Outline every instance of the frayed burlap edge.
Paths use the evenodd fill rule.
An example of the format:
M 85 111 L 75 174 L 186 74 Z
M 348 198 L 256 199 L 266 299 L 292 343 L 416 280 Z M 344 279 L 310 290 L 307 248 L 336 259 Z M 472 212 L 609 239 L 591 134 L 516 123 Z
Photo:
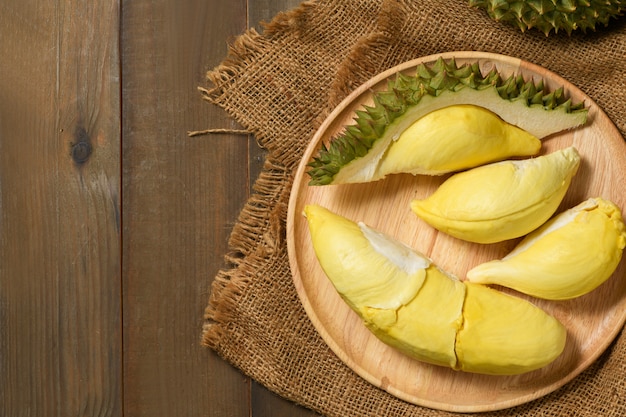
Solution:
M 254 268 L 253 265 L 275 253 L 282 243 L 280 226 L 286 211 L 285 197 L 277 196 L 284 187 L 286 176 L 285 168 L 268 160 L 265 163 L 263 170 L 254 185 L 254 193 L 243 208 L 231 233 L 228 244 L 231 251 L 224 257 L 228 267 L 219 271 L 212 284 L 211 293 L 204 317 L 205 321 L 202 331 L 202 345 L 216 350 L 229 324 L 234 318 L 231 313 L 236 310 L 243 289 L 251 283 L 247 277 L 253 275 L 240 270 Z
M 208 305 L 205 309 L 201 343 L 205 346 L 219 352 L 219 344 L 227 330 L 228 324 L 235 318 L 231 313 L 235 311 L 243 290 L 250 284 L 249 278 L 250 274 L 242 273 L 241 269 L 245 269 L 264 259 L 276 249 L 276 241 L 268 230 L 280 223 L 276 209 L 279 199 L 276 195 L 284 188 L 285 178 L 285 167 L 279 162 L 273 160 L 271 153 L 266 159 L 263 169 L 253 187 L 253 194 L 248 200 L 239 215 L 228 241 L 229 253 L 225 255 L 226 266 L 217 273 L 211 287 Z M 314 1 L 307 1 L 294 10 L 279 13 L 270 23 L 262 23 L 264 30 L 262 35 L 253 28 L 238 36 L 230 46 L 228 55 L 220 64 L 206 74 L 207 83 L 212 87 L 199 89 L 205 101 L 220 106 L 244 126 L 244 131 L 255 135 L 259 146 L 264 147 L 266 139 L 265 132 L 253 126 L 247 126 L 248 121 L 237 117 L 238 112 L 234 111 L 224 94 L 252 62 L 265 53 L 271 41 L 271 36 L 278 34 L 287 29 L 314 5 Z M 295 164 L 298 158 L 294 157 L 288 163 Z M 289 158 L 293 153 L 281 153 Z

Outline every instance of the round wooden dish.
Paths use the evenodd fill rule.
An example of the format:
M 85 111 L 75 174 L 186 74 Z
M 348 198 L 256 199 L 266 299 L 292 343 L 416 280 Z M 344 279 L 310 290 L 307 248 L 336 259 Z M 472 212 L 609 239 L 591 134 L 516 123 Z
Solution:
M 485 72 L 496 66 L 504 75 L 514 73 L 543 80 L 551 90 L 562 86 L 575 101 L 584 101 L 589 110 L 589 121 L 584 127 L 545 138 L 543 154 L 574 144 L 581 154 L 582 164 L 559 210 L 571 207 L 588 198 L 600 196 L 613 201 L 624 211 L 626 200 L 622 185 L 626 182 L 626 144 L 619 132 L 606 115 L 588 96 L 562 78 L 538 66 L 507 56 L 473 52 L 453 52 L 414 60 L 380 74 L 356 90 L 331 113 L 314 137 L 297 171 L 289 205 L 287 231 L 289 255 L 295 285 L 307 314 L 324 340 L 343 362 L 367 381 L 408 402 L 436 409 L 458 412 L 479 412 L 508 408 L 536 399 L 556 390 L 578 375 L 601 355 L 622 328 L 626 319 L 626 262 L 622 261 L 613 276 L 595 291 L 574 300 L 555 302 L 534 299 L 517 294 L 532 301 L 560 320 L 568 328 L 568 341 L 564 352 L 557 360 L 543 369 L 516 376 L 491 376 L 459 372 L 413 360 L 381 342 L 367 330 L 358 317 L 341 299 L 319 266 L 311 245 L 306 219 L 301 214 L 305 204 L 316 203 L 356 221 L 361 221 L 396 238 L 428 256 L 443 269 L 463 279 L 467 270 L 481 262 L 503 257 L 518 241 L 487 245 L 467 243 L 438 232 L 417 218 L 410 210 L 409 203 L 413 198 L 423 198 L 433 192 L 445 178 L 396 175 L 374 183 L 333 186 L 308 186 L 307 164 L 323 142 L 327 141 L 352 121 L 355 109 L 371 102 L 371 92 L 385 87 L 387 79 L 400 71 L 411 72 L 419 63 L 435 61 L 440 55 L 446 59 L 454 57 L 458 64 L 477 61 Z

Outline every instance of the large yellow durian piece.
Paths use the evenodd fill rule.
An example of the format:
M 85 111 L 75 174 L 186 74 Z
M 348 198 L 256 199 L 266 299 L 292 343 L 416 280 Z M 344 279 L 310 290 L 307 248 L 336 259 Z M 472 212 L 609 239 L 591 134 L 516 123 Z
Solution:
M 553 215 L 566 193 L 580 163 L 580 157 L 574 146 L 538 157 L 524 160 L 510 160 L 489 164 L 453 175 L 445 181 L 435 192 L 425 199 L 411 201 L 411 207 L 416 215 L 437 229 L 457 238 L 478 243 L 494 243 L 523 236 L 542 225 Z
M 527 236 L 504 259 L 491 261 L 477 266 L 467 272 L 467 280 L 484 284 L 498 284 L 539 298 L 556 300 L 571 299 L 585 294 L 593 290 L 608 279 L 616 269 L 622 257 L 623 250 L 626 245 L 626 230 L 620 210 L 614 203 L 600 198 L 591 198 L 568 210 L 561 213 Z
M 535 156 L 541 149 L 541 141 L 536 137 L 514 125 L 505 122 L 493 112 L 475 105 L 452 105 L 432 112 L 419 119 L 403 132 L 396 141 L 392 142 L 379 166 L 377 177 L 398 173 L 408 173 L 416 175 L 438 175 L 471 168 L 516 156 Z
M 454 348 L 455 335 L 461 325 L 461 313 L 464 297 L 464 286 L 447 278 L 441 279 L 442 273 L 433 266 L 430 260 L 406 246 L 385 236 L 361 223 L 355 223 L 320 206 L 314 205 L 304 208 L 316 254 L 324 271 L 347 304 L 362 317 L 368 328 L 382 340 L 401 349 L 417 359 L 434 364 L 454 367 L 456 363 Z M 422 303 L 411 303 L 421 294 Z M 445 301 L 436 293 L 447 294 Z
M 542 367 L 550 363 L 563 351 L 566 340 L 566 331 L 562 324 L 539 308 L 519 298 L 482 285 L 465 282 L 467 293 L 463 311 L 464 324 L 457 337 L 456 346 L 459 367 L 462 371 L 504 375 L 517 374 Z
M 560 355 L 565 346 L 566 330 L 557 320 L 529 302 L 477 284 L 467 284 L 442 271 L 428 258 L 405 245 L 361 223 L 356 223 L 317 205 L 307 205 L 304 210 L 316 255 L 324 272 L 345 301 L 361 318 L 369 330 L 383 342 L 420 361 L 475 373 L 509 375 L 527 372 L 547 365 Z

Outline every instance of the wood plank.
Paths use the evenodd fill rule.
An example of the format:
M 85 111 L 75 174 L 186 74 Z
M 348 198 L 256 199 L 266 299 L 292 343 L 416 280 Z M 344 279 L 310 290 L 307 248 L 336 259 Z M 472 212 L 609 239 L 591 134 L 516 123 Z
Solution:
M 237 128 L 224 112 L 204 102 L 196 88 L 203 84 L 206 70 L 215 66 L 227 55 L 227 41 L 246 28 L 246 2 L 241 0 L 229 2 L 188 0 L 183 2 L 142 0 L 123 3 L 122 18 L 124 121 L 123 127 L 124 219 L 124 391 L 125 413 L 130 416 L 250 416 L 250 382 L 237 370 L 200 345 L 202 318 L 208 299 L 211 279 L 224 264 L 228 236 L 238 214 L 249 194 L 248 140 L 246 136 L 216 135 L 190 138 L 185 135 L 188 130 L 211 128 Z
M 30 1 L 6 0 L 0 4 L 0 142 L 0 416 L 21 416 L 121 415 L 121 362 L 120 211 L 120 180 L 119 176 L 120 114 L 118 37 L 119 3 L 107 1 Z

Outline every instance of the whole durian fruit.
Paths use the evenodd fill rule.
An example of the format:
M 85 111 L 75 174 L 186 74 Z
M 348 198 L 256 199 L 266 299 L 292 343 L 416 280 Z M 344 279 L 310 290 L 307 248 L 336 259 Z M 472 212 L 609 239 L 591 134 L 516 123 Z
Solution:
M 524 32 L 528 29 L 535 28 L 548 36 L 553 29 L 556 34 L 561 30 L 565 31 L 569 36 L 574 31 L 579 30 L 583 32 L 594 31 L 598 25 L 607 26 L 610 19 L 621 15 L 626 9 L 626 0 L 469 0 L 469 6 L 485 9 L 491 18 L 497 21 L 506 22 L 516 25 Z

